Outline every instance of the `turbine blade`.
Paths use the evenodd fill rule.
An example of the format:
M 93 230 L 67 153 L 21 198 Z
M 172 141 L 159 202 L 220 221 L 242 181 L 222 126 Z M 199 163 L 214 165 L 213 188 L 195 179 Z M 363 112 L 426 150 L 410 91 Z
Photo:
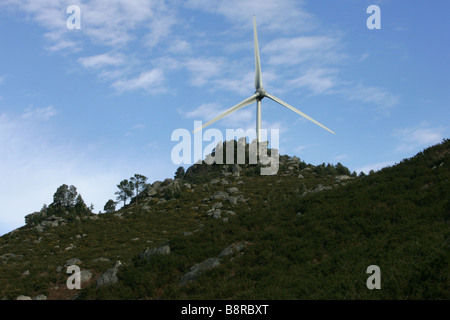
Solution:
M 255 89 L 257 90 L 262 87 L 261 67 L 260 63 L 260 59 L 258 41 L 256 23 L 255 16 L 253 16 L 254 33 L 254 37 L 255 57 Z
M 202 126 L 197 128 L 192 132 L 194 133 L 201 129 L 202 129 L 211 124 L 225 117 L 233 112 L 238 110 L 256 101 L 257 94 L 254 94 L 236 105 L 227 110 L 223 113 L 206 123 Z
M 333 134 L 335 134 L 334 132 L 318 122 L 312 118 L 305 114 L 299 110 L 293 107 L 285 102 L 274 96 L 266 93 L 265 96 L 274 101 L 280 104 L 293 111 L 307 119 L 318 125 Z

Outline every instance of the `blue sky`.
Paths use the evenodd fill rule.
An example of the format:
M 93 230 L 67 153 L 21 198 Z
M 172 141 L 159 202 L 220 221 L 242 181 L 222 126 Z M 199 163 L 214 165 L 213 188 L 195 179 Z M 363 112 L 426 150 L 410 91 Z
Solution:
M 97 213 L 114 194 L 120 181 L 137 173 L 147 176 L 151 182 L 173 176 L 178 165 L 171 161 L 171 150 L 178 143 L 170 140 L 172 132 L 179 128 L 194 130 L 194 120 L 207 121 L 254 93 L 254 59 L 252 16 L 256 15 L 264 87 L 270 93 L 282 99 L 336 132 L 332 134 L 268 99 L 262 100 L 263 128 L 280 129 L 280 153 L 297 156 L 311 164 L 340 162 L 358 173 L 391 165 L 449 137 L 450 102 L 449 23 L 450 2 L 446 1 L 393 1 L 330 0 L 324 1 L 180 0 L 164 1 L 124 0 L 70 1 L 44 0 L 0 1 L 0 195 L 0 235 L 24 224 L 24 216 L 52 202 L 52 195 L 61 184 L 75 185 L 88 205 L 92 203 Z M 250 105 L 211 125 L 224 133 L 226 128 L 255 128 L 256 107 Z M 381 29 L 370 30 L 366 27 L 367 7 L 373 4 L 381 9 Z M 77 4 L 81 10 L 81 29 L 68 29 L 66 8 Z

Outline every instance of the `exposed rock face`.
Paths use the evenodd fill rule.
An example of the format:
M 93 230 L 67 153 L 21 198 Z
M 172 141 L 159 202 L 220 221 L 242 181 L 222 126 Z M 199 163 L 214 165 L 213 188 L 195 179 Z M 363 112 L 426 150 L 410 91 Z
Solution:
M 47 217 L 47 216 L 45 212 L 35 212 L 25 217 L 27 224 L 31 225 L 35 225 L 36 230 L 39 232 L 43 232 L 46 227 L 56 227 L 65 225 L 67 222 L 67 220 L 59 216 L 51 215 L 53 216 Z
M 218 258 L 222 258 L 236 253 L 241 251 L 251 244 L 250 243 L 245 241 L 243 242 L 239 242 L 231 245 L 226 248 L 219 254 Z
M 81 270 L 80 273 L 80 282 L 83 283 L 84 283 L 91 280 L 92 278 L 92 272 L 89 270 Z
M 166 179 L 164 182 L 162 188 L 161 186 L 161 191 L 167 190 L 168 189 L 173 191 L 182 189 L 181 188 L 181 183 L 182 183 L 181 179 L 176 179 L 174 180 L 170 179 Z
M 180 280 L 179 285 L 183 286 L 187 284 L 196 280 L 200 275 L 209 270 L 220 265 L 222 259 L 226 257 L 237 253 L 241 251 L 251 244 L 244 241 L 243 242 L 239 242 L 231 245 L 224 249 L 217 257 L 213 258 L 209 258 L 200 263 L 193 266 Z
M 187 183 L 183 184 L 183 180 L 177 178 L 177 179 L 174 180 L 169 178 L 162 181 L 164 182 L 159 181 L 155 181 L 152 185 L 147 186 L 147 187 L 143 193 L 147 198 L 155 196 L 162 193 L 167 190 L 174 192 L 177 191 L 181 190 L 181 186 L 183 185 L 185 188 L 190 189 L 192 188 L 191 184 Z
M 8 263 L 10 259 L 22 259 L 23 257 L 23 255 L 20 255 L 12 253 L 6 253 L 0 256 L 0 261 L 1 259 L 2 264 L 6 264 Z
M 219 178 L 215 178 L 217 179 L 212 179 L 210 182 L 211 185 L 213 185 L 218 183 L 222 180 Z
M 243 195 L 239 195 L 237 196 L 231 196 L 227 198 L 229 199 L 226 199 L 230 202 L 229 203 L 234 205 L 240 202 L 245 202 L 244 196 Z
M 120 269 L 123 265 L 120 261 L 117 261 L 112 268 L 109 269 L 98 278 L 96 284 L 97 288 L 104 286 L 110 285 L 116 283 L 118 280 L 117 274 Z
M 157 254 L 166 255 L 170 254 L 170 248 L 168 245 L 165 245 L 155 248 L 152 249 L 146 248 L 146 250 L 139 255 L 139 258 L 144 260 L 149 260 L 152 256 Z
M 214 219 L 218 219 L 221 218 L 221 210 L 219 209 L 217 210 L 215 210 L 212 215 Z
M 192 188 L 192 185 L 189 183 L 184 183 L 183 186 L 184 187 L 189 190 L 193 189 Z
M 163 182 L 159 181 L 155 181 L 151 186 L 156 189 L 159 189 L 161 186 Z
M 158 193 L 157 189 L 152 186 L 150 186 L 144 191 L 147 197 L 150 197 L 156 195 Z
M 333 188 L 330 186 L 325 186 L 321 184 L 320 184 L 318 185 L 317 185 L 314 189 L 309 192 L 313 193 L 318 192 L 326 190 L 329 190 Z
M 239 165 L 240 164 L 233 164 L 231 168 L 232 173 L 234 177 L 239 177 L 241 173 L 242 169 Z
M 232 193 L 240 192 L 238 191 L 240 190 L 236 187 L 232 187 L 228 189 L 227 192 L 231 194 Z
M 339 175 L 341 176 L 336 176 L 335 178 L 336 182 L 340 182 L 348 180 L 353 179 L 353 178 L 347 175 Z
M 149 204 L 147 203 L 142 206 L 142 210 L 149 210 L 153 207 Z
M 211 208 L 213 210 L 215 210 L 221 208 L 223 206 L 222 202 L 216 202 L 218 203 L 214 203 Z
M 72 259 L 68 259 L 65 263 L 64 266 L 66 267 L 68 266 L 81 264 L 83 262 L 80 259 L 76 258 L 70 258 Z
M 33 298 L 29 297 L 31 296 L 20 295 L 15 299 L 18 300 L 45 300 L 48 298 L 45 295 L 41 294 L 38 295 Z
M 69 244 L 69 246 L 68 246 L 63 250 L 68 251 L 76 248 L 77 247 L 73 244 Z
M 199 275 L 200 275 L 206 271 L 215 267 L 219 265 L 220 263 L 220 259 L 218 258 L 209 258 L 202 262 L 193 266 L 181 279 L 179 283 L 180 286 L 183 286 L 190 282 L 195 281 Z
M 301 162 L 299 158 L 297 156 L 293 156 L 290 162 L 287 163 L 300 163 Z
M 218 200 L 222 199 L 223 200 L 227 200 L 229 196 L 226 192 L 222 191 L 218 191 L 209 199 L 212 200 Z

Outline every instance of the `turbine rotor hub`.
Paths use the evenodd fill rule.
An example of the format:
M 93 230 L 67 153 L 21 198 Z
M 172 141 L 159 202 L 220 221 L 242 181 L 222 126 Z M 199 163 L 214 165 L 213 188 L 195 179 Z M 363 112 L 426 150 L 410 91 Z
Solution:
M 261 100 L 262 99 L 265 97 L 266 92 L 264 88 L 262 87 L 258 89 L 254 92 L 257 94 L 257 99 Z

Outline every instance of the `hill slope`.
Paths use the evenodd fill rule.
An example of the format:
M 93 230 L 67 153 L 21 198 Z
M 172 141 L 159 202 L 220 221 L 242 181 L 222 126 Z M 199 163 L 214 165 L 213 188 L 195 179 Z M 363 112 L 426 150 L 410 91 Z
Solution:
M 0 297 L 14 299 L 21 295 L 33 297 L 43 293 L 49 299 L 357 299 L 448 299 L 450 295 L 450 141 L 445 141 L 395 165 L 363 177 L 351 176 L 343 165 L 307 165 L 296 157 L 280 156 L 280 171 L 274 176 L 259 176 L 257 166 L 199 165 L 190 168 L 183 179 L 156 182 L 142 193 L 137 201 L 116 212 L 98 215 L 87 214 L 63 224 L 47 223 L 43 229 L 31 223 L 0 238 Z M 82 285 L 82 290 L 68 290 L 66 284 L 66 265 L 73 263 L 92 273 Z M 366 271 L 370 265 L 378 265 L 381 271 L 381 290 L 369 290 L 365 284 L 369 276 Z M 115 284 L 105 285 L 105 280 L 117 280 Z M 52 221 L 64 219 L 53 217 Z

